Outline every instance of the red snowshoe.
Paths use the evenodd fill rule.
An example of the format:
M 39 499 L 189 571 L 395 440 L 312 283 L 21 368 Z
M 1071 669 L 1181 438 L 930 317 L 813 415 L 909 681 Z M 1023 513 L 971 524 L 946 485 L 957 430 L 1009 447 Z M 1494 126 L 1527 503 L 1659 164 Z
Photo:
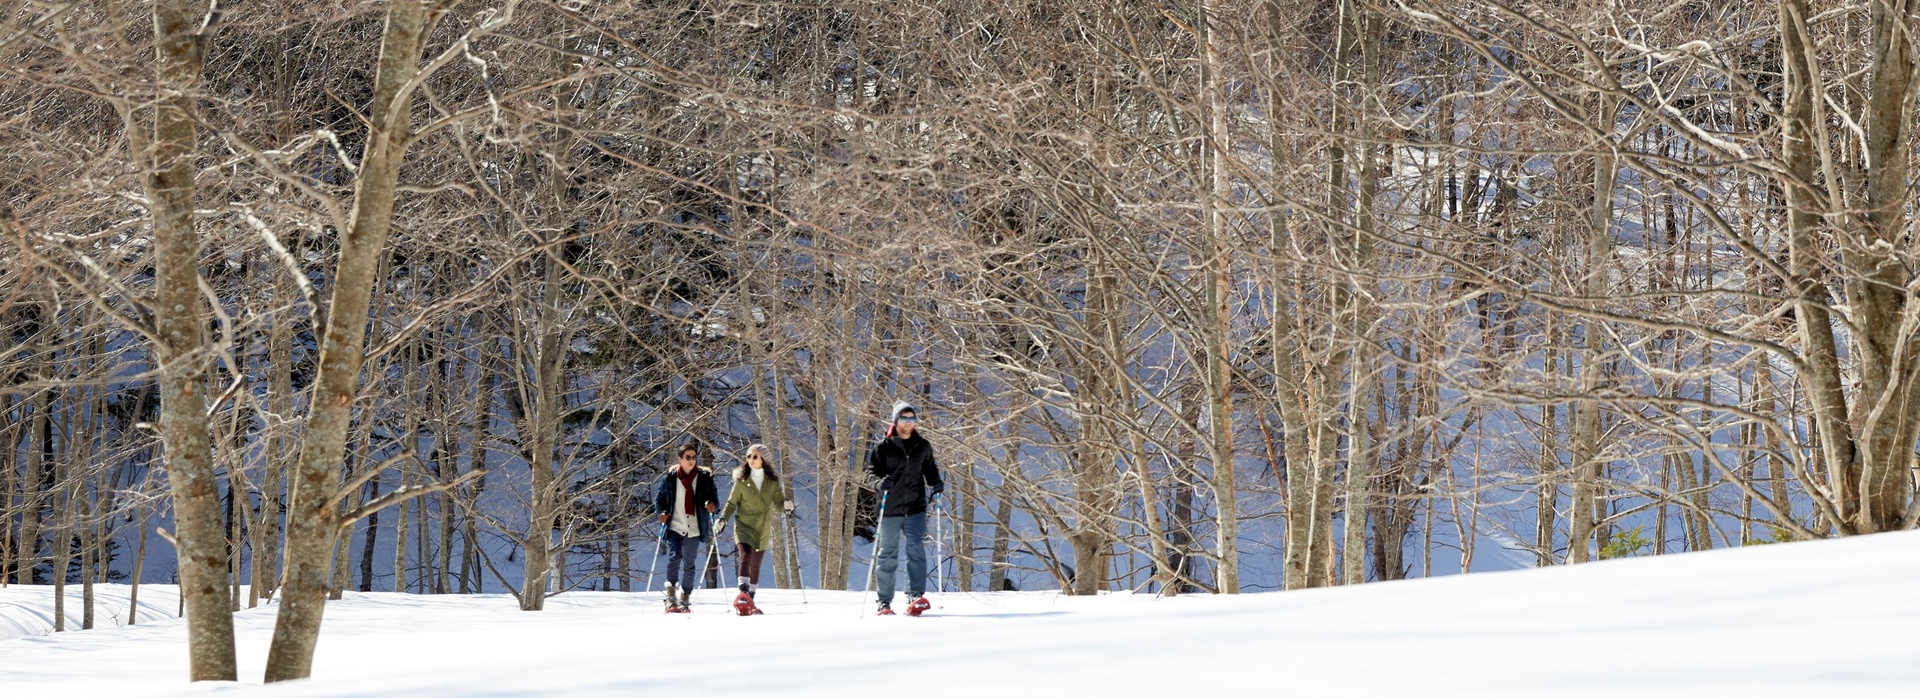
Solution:
M 732 605 L 737 614 L 741 616 L 756 615 L 764 614 L 757 607 L 752 596 L 748 593 L 742 592 L 736 598 Z
M 906 607 L 905 613 L 910 616 L 919 616 L 931 608 L 930 602 L 923 596 L 913 598 Z
M 690 594 L 683 593 L 676 597 L 669 591 L 666 601 L 666 607 L 665 612 L 670 613 L 690 613 L 691 609 Z
M 877 615 L 882 616 L 892 616 L 897 614 L 891 609 L 889 604 L 883 602 L 878 605 Z

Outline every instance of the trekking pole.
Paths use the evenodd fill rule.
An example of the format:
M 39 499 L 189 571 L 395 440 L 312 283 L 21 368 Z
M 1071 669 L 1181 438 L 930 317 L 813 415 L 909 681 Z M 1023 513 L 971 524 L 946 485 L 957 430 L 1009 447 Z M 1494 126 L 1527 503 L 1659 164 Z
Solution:
M 944 540 L 941 535 L 940 530 L 941 515 L 943 511 L 940 494 L 936 493 L 933 497 L 935 548 L 936 546 L 935 566 L 936 588 L 938 593 L 944 594 L 944 574 L 943 570 L 944 558 Z
M 652 560 L 650 563 L 645 592 L 651 592 L 658 563 L 661 552 L 665 545 L 664 534 L 664 526 L 662 531 L 656 538 L 656 545 L 653 550 Z
M 874 544 L 869 563 L 869 573 L 862 595 L 863 605 L 867 594 L 872 593 L 874 584 L 877 574 L 877 567 L 882 539 L 880 531 L 885 516 L 886 504 L 888 492 L 882 489 L 874 533 Z
M 709 553 L 706 565 L 701 568 L 701 577 L 704 578 L 710 571 L 716 575 L 714 588 L 718 588 L 720 572 L 715 566 L 715 561 L 720 545 L 721 532 L 725 524 L 725 520 L 721 520 L 710 528 L 712 539 L 709 544 Z

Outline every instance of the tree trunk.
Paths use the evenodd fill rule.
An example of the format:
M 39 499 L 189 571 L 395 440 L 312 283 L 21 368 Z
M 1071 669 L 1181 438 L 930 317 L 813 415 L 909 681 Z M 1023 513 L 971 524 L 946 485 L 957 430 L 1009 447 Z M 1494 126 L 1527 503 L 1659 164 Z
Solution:
M 139 529 L 135 556 L 130 577 L 128 626 L 136 625 L 139 605 L 138 594 L 143 581 L 144 563 L 147 551 L 147 543 L 150 529 L 148 511 L 144 506 L 139 510 L 138 521 Z
M 1536 492 L 1535 543 L 1537 567 L 1546 567 L 1556 564 L 1560 558 L 1556 554 L 1555 540 L 1558 499 L 1560 493 L 1559 474 L 1560 468 L 1559 433 L 1560 408 L 1554 402 L 1545 402 L 1541 405 L 1540 420 L 1540 440 L 1537 466 L 1539 481 Z M 1545 320 L 1544 334 L 1547 338 L 1545 367 L 1548 372 L 1558 370 L 1563 357 L 1560 347 L 1565 345 L 1564 333 L 1555 317 L 1550 315 Z
M 47 391 L 42 389 L 26 402 L 30 412 L 21 440 L 28 442 L 26 454 L 26 473 L 20 484 L 21 522 L 15 564 L 15 583 L 34 584 L 33 571 L 37 565 L 42 533 L 44 502 L 46 483 L 44 447 L 42 434 L 47 430 L 49 402 Z
M 446 594 L 450 592 L 450 573 L 453 530 L 458 520 L 458 513 L 452 502 L 454 492 L 440 492 L 433 497 L 436 503 L 438 543 L 436 554 L 433 594 Z M 435 477 L 442 482 L 452 481 L 457 471 L 457 465 L 451 450 L 452 444 L 447 441 L 452 432 L 450 420 L 443 420 L 439 436 L 441 441 L 435 462 Z
M 263 474 L 259 487 L 260 502 L 251 528 L 253 557 L 252 584 L 248 606 L 257 606 L 259 599 L 272 599 L 280 583 L 281 552 L 280 543 L 282 531 L 281 514 L 284 474 L 291 462 L 290 453 L 294 439 L 290 429 L 282 420 L 291 420 L 293 408 L 292 371 L 293 328 L 291 320 L 285 313 L 272 317 L 267 341 L 268 407 L 274 418 L 268 419 Z M 276 276 L 274 297 L 279 302 L 290 305 L 297 294 L 296 286 L 283 274 Z
M 334 287 L 328 307 L 307 426 L 294 479 L 292 501 L 288 511 L 287 557 L 283 590 L 265 675 L 268 683 L 309 677 L 326 598 L 328 557 L 340 530 L 340 511 L 333 505 L 362 362 L 371 291 L 391 224 L 399 170 L 409 138 L 410 82 L 415 75 L 430 25 L 428 0 L 394 0 L 389 7 L 368 115 L 369 133 L 356 186 L 350 226 L 340 240 Z
M 230 602 L 224 584 L 227 548 L 219 510 L 219 485 L 212 456 L 205 392 L 206 347 L 199 286 L 200 240 L 193 215 L 197 137 L 193 98 L 201 72 L 203 39 L 197 35 L 196 25 L 206 14 L 205 8 L 187 0 L 159 0 L 153 7 L 159 96 L 154 106 L 150 143 L 146 144 L 146 190 L 153 227 L 155 258 L 154 314 L 161 399 L 160 432 L 174 505 L 180 588 L 187 618 L 190 680 L 237 680 Z M 128 123 L 128 132 L 145 131 L 144 124 Z
M 1350 303 L 1352 341 L 1348 395 L 1348 454 L 1344 528 L 1342 584 L 1364 583 L 1367 517 L 1371 507 L 1372 468 L 1371 423 L 1368 412 L 1373 399 L 1375 371 L 1373 296 L 1378 285 L 1374 278 L 1373 259 L 1374 207 L 1380 180 L 1378 147 L 1374 143 L 1370 115 L 1374 108 L 1372 90 L 1380 84 L 1378 36 L 1381 22 L 1374 13 L 1355 7 L 1361 69 L 1358 105 L 1355 113 L 1356 147 L 1345 150 L 1359 153 L 1358 187 L 1349 263 L 1350 283 L 1354 290 Z
M 1225 117 L 1227 108 L 1223 70 L 1213 45 L 1214 9 L 1210 0 L 1203 0 L 1199 22 L 1202 78 L 1207 101 L 1208 125 L 1202 151 L 1205 158 L 1201 201 L 1203 246 L 1201 252 L 1206 275 L 1207 326 L 1202 334 L 1206 338 L 1205 385 L 1207 392 L 1209 429 L 1208 452 L 1212 467 L 1212 487 L 1215 497 L 1218 570 L 1214 586 L 1219 593 L 1239 594 L 1237 487 L 1234 464 L 1232 382 L 1230 249 L 1226 243 L 1227 223 L 1225 210 L 1233 188 L 1227 174 L 1226 154 L 1231 151 Z
M 63 463 L 55 468 L 55 515 L 58 519 L 58 534 L 51 537 L 51 560 L 50 571 L 53 594 L 53 624 L 55 632 L 66 632 L 66 594 L 70 567 L 72 563 L 72 546 L 75 529 L 75 496 L 79 488 L 73 482 L 72 444 L 69 438 L 68 451 Z M 47 457 L 59 463 L 50 432 L 46 435 Z M 73 424 L 73 416 L 70 412 L 62 419 L 64 431 Z
M 408 536 L 412 532 L 410 528 L 409 505 L 414 502 L 402 502 L 392 508 L 395 510 L 395 540 L 393 562 L 393 592 L 404 593 L 410 591 L 407 572 L 409 567 L 409 543 Z M 403 475 L 397 488 L 403 488 L 412 484 L 409 477 Z
M 1012 514 L 1012 503 L 1007 497 L 1001 496 L 996 507 L 994 518 L 995 523 L 994 534 L 990 551 L 989 591 L 1001 591 L 1006 589 L 1007 583 L 1008 556 L 1010 545 L 1010 521 Z
M 1095 244 L 1090 252 L 1083 321 L 1090 329 L 1096 348 L 1076 362 L 1077 380 L 1082 398 L 1079 408 L 1080 440 L 1073 445 L 1070 463 L 1075 506 L 1073 529 L 1068 536 L 1077 573 L 1068 592 L 1075 595 L 1095 595 L 1103 583 L 1113 536 L 1113 513 L 1119 502 L 1114 475 L 1117 426 L 1112 422 L 1124 398 L 1121 381 L 1112 369 L 1126 355 L 1119 317 L 1123 303 L 1118 288 L 1118 270 L 1109 265 Z
M 365 535 L 359 564 L 360 578 L 357 589 L 362 592 L 373 592 L 374 562 L 375 550 L 377 546 L 377 535 L 379 528 L 379 512 L 374 512 L 365 517 Z M 378 499 L 381 493 L 380 480 L 377 476 L 367 483 L 365 494 L 359 498 L 362 503 Z M 371 467 L 367 464 L 362 463 L 360 467 Z
M 1908 527 L 1916 432 L 1920 432 L 1920 382 L 1914 379 L 1920 345 L 1910 327 L 1908 253 L 1912 248 L 1910 190 L 1916 73 L 1913 37 L 1920 0 L 1880 0 L 1870 3 L 1872 79 L 1861 127 L 1865 130 L 1865 215 L 1858 225 L 1857 240 L 1840 257 L 1847 269 L 1847 295 L 1852 311 L 1853 345 L 1859 373 L 1856 418 L 1860 424 L 1857 467 L 1842 480 L 1859 507 L 1842 531 L 1859 534 L 1898 530 Z
M 1600 457 L 1600 404 L 1595 398 L 1602 385 L 1603 322 L 1590 317 L 1584 320 L 1582 332 L 1580 394 L 1590 399 L 1575 406 L 1571 445 L 1573 481 L 1567 563 L 1579 563 L 1590 560 L 1595 529 L 1605 497 L 1604 464 Z M 1584 290 L 1587 298 L 1604 298 L 1609 285 L 1613 256 L 1611 230 L 1617 164 L 1612 153 L 1603 151 L 1594 155 L 1592 189 L 1586 238 Z M 1606 133 L 1612 133 L 1615 107 L 1613 97 L 1601 97 L 1596 126 Z

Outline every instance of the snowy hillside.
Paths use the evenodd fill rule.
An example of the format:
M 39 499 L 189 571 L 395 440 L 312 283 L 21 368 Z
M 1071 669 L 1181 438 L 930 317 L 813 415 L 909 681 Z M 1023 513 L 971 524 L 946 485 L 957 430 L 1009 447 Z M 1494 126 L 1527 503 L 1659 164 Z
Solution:
M 1053 593 L 940 594 L 931 618 L 871 618 L 868 600 L 848 592 L 762 591 L 766 616 L 743 618 L 726 613 L 726 590 L 701 591 L 692 615 L 663 615 L 652 595 L 592 592 L 563 594 L 543 613 L 520 613 L 508 598 L 355 594 L 331 606 L 312 681 L 236 691 L 274 695 L 755 695 L 858 696 L 905 694 L 992 696 L 1059 695 L 1661 695 L 1920 696 L 1920 644 L 1910 640 L 1920 621 L 1920 532 L 1288 593 L 1161 599 L 1145 596 L 1063 597 Z M 137 626 L 0 641 L 0 684 L 21 695 L 131 695 L 234 694 L 234 685 L 187 685 L 180 622 L 144 622 Z M 239 613 L 242 676 L 257 682 L 270 631 L 271 607 Z M 14 588 L 0 599 L 18 605 L 32 588 Z

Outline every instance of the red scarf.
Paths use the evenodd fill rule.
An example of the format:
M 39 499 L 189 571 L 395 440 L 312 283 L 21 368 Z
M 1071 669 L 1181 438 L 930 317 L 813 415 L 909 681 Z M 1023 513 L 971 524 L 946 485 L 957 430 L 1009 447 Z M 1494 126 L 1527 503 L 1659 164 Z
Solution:
M 697 470 L 675 473 L 684 492 L 684 510 L 690 516 L 697 515 L 694 490 L 695 492 L 694 481 L 698 474 Z

